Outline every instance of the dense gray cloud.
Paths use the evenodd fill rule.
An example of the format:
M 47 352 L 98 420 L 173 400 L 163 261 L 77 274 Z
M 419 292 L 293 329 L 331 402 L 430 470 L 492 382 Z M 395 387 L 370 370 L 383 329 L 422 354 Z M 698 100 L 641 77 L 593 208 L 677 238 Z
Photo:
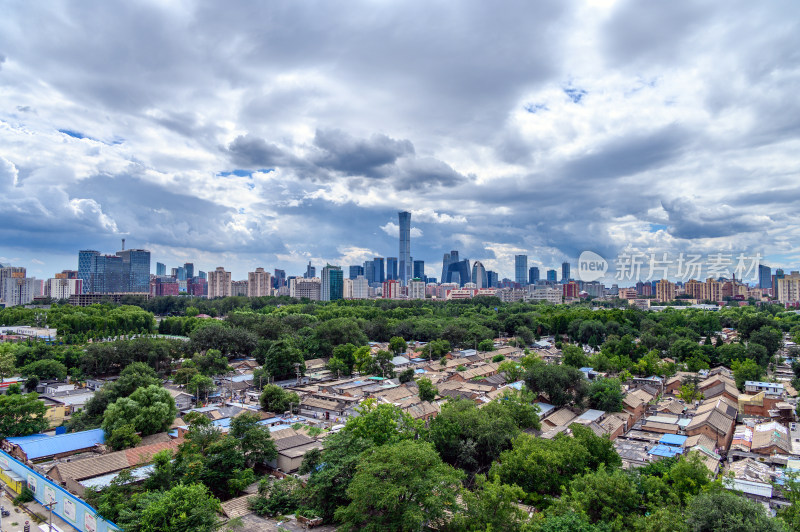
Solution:
M 277 2 L 264 3 L 86 2 L 54 6 L 31 2 L 9 3 L 0 24 L 0 192 L 0 257 L 18 257 L 39 277 L 74 265 L 79 246 L 113 251 L 122 236 L 137 247 L 150 247 L 159 262 L 195 261 L 204 269 L 227 265 L 238 278 L 255 265 L 300 272 L 307 261 L 342 263 L 398 254 L 397 242 L 381 229 L 397 223 L 397 210 L 411 210 L 421 235 L 412 242 L 413 258 L 427 260 L 429 275 L 437 275 L 442 253 L 451 249 L 511 276 L 514 253 L 530 253 L 532 265 L 553 266 L 589 248 L 609 256 L 623 250 L 756 250 L 800 265 L 792 244 L 800 235 L 795 215 L 800 138 L 800 5 L 795 2 L 650 4 L 626 0 L 584 2 L 509 2 L 501 7 L 483 2 Z

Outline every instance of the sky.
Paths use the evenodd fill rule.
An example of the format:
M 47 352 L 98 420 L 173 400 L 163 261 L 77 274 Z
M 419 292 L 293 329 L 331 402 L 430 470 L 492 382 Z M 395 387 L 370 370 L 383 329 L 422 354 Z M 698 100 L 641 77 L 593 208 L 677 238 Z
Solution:
M 28 275 L 46 278 L 63 269 L 76 269 L 79 248 L 114 253 L 121 246 L 150 249 L 153 260 L 175 267 L 189 261 L 204 271 L 223 265 L 238 280 L 258 266 L 300 275 L 309 259 L 319 270 L 326 262 L 346 267 L 376 256 L 398 256 L 398 210 L 412 212 L 412 257 L 425 260 L 427 275 L 440 277 L 442 255 L 452 249 L 503 276 L 514 277 L 514 254 L 528 254 L 530 266 L 555 267 L 589 249 L 610 261 L 624 254 L 758 254 L 766 264 L 798 270 L 800 227 L 800 3 L 792 0 L 711 2 L 559 1 L 297 1 L 243 2 L 135 1 L 35 2 L 6 0 L 0 20 L 0 262 L 28 267 Z

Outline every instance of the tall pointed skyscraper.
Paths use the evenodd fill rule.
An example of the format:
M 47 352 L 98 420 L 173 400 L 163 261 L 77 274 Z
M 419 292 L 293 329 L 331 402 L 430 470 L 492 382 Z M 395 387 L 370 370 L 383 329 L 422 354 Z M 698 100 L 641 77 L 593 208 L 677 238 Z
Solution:
M 410 228 L 411 212 L 403 211 L 399 213 L 399 266 L 398 270 L 400 283 L 405 286 L 412 277 L 412 264 L 410 244 Z

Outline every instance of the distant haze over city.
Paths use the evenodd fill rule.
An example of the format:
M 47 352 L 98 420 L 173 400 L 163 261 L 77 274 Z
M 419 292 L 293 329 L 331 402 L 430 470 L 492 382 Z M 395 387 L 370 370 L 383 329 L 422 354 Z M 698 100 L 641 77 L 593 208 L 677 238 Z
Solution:
M 346 268 L 379 257 L 398 257 L 398 211 L 410 212 L 410 259 L 425 261 L 425 275 L 440 278 L 443 255 L 452 250 L 502 277 L 515 278 L 515 255 L 527 255 L 527 267 L 560 270 L 565 260 L 577 271 L 579 254 L 590 250 L 610 262 L 624 254 L 760 254 L 763 263 L 789 271 L 798 269 L 800 137 L 800 61 L 800 4 L 791 1 L 675 4 L 593 0 L 574 5 L 558 1 L 497 5 L 483 2 L 213 3 L 6 3 L 0 25 L 0 263 L 26 267 L 28 276 L 47 279 L 62 269 L 78 270 L 78 250 L 119 251 L 124 237 L 129 248 L 150 249 L 152 260 L 173 267 L 191 263 L 204 272 L 222 265 L 239 280 L 259 266 L 301 276 L 309 261 L 320 270 L 327 262 Z

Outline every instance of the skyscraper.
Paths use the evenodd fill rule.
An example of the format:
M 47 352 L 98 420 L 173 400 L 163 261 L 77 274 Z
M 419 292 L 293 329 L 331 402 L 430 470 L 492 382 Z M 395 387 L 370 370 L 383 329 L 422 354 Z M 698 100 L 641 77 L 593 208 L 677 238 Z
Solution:
M 528 259 L 527 255 L 515 255 L 515 282 L 521 284 L 526 284 L 528 279 L 528 268 L 527 263 Z
M 570 277 L 570 266 L 569 262 L 563 262 L 562 265 L 562 283 L 566 283 L 569 281 Z
M 149 292 L 150 282 L 150 261 L 151 263 L 150 251 L 141 249 L 129 249 L 116 252 L 117 256 L 121 257 L 123 262 L 123 268 L 127 270 L 128 274 L 128 286 L 122 291 L 133 292 Z
M 497 272 L 492 271 L 486 271 L 487 279 L 487 288 L 495 288 L 499 286 L 499 281 Z
M 157 262 L 156 267 L 156 275 L 159 276 L 166 276 L 166 265 L 163 263 Z
M 404 287 L 412 276 L 412 270 L 410 225 L 411 221 L 411 212 L 403 211 L 399 213 L 399 224 L 400 228 L 399 237 L 399 279 Z
M 271 280 L 271 274 L 261 267 L 257 267 L 254 272 L 248 272 L 247 297 L 257 297 L 268 296 L 272 293 Z
M 759 288 L 764 289 L 772 288 L 771 269 L 769 266 L 759 264 L 758 268 L 759 284 Z
M 535 284 L 539 281 L 540 277 L 540 272 L 538 267 L 531 267 L 529 270 L 529 284 Z
M 385 275 L 384 262 L 384 258 L 380 257 L 375 257 L 373 260 L 373 273 L 374 279 L 372 280 L 376 283 L 383 283 L 386 279 Z
M 286 285 L 286 275 L 285 270 L 281 269 L 274 269 L 273 286 L 275 289 L 279 289 Z M 209 284 L 211 282 L 209 278 Z
M 450 253 L 446 253 L 443 255 L 442 266 L 442 273 L 440 278 L 443 283 L 447 275 L 448 268 L 450 264 L 451 260 L 451 256 Z
M 365 261 L 363 265 L 364 275 L 367 280 L 368 284 L 371 285 L 375 282 L 375 278 L 374 261 Z
M 467 283 L 471 282 L 471 277 L 469 261 L 470 260 L 466 259 L 462 261 L 451 262 L 447 270 L 446 276 L 442 282 L 449 283 L 456 283 L 462 286 Z
M 183 267 L 184 267 L 187 279 L 192 279 L 195 275 L 194 264 L 192 263 L 185 263 Z
M 386 280 L 398 280 L 398 257 L 386 257 Z
M 312 278 L 316 277 L 316 268 L 312 265 L 310 261 L 309 261 L 304 277 L 307 278 Z
M 231 272 L 227 272 L 224 268 L 220 266 L 215 269 L 214 271 L 208 272 L 208 298 L 212 299 L 216 297 L 228 297 L 232 295 L 232 287 Z
M 321 288 L 321 295 L 320 299 L 323 301 L 331 301 L 338 300 L 343 298 L 343 273 L 340 267 L 328 264 L 322 269 Z
M 426 278 L 425 274 L 424 261 L 422 260 L 413 260 L 413 269 L 412 278 L 420 279 L 424 281 Z
M 364 266 L 352 265 L 349 268 L 349 277 L 351 280 L 355 280 L 359 275 L 364 276 Z
M 550 283 L 556 283 L 557 281 L 557 271 L 554 269 L 549 269 L 551 270 L 547 270 L 547 282 Z
M 93 258 L 99 254 L 99 252 L 95 250 L 80 250 L 78 259 L 79 263 L 78 268 L 78 276 L 83 282 L 83 288 L 82 289 L 83 293 L 87 293 L 92 292 L 92 280 Z
M 484 267 L 480 261 L 475 261 L 473 265 L 472 272 L 472 282 L 476 284 L 476 288 L 481 289 L 488 288 L 488 282 L 487 273 Z

